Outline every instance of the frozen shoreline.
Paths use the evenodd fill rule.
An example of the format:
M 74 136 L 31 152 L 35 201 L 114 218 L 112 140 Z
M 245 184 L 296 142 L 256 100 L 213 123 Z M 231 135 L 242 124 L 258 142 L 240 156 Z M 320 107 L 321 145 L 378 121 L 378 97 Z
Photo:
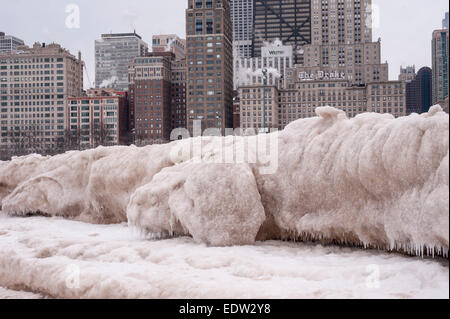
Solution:
M 94 225 L 55 218 L 34 217 L 28 218 L 14 218 L 0 215 L 0 287 L 8 288 L 23 287 L 27 291 L 39 292 L 40 295 L 18 292 L 0 288 L 0 298 L 38 298 L 44 296 L 55 298 L 449 298 L 449 274 L 448 261 L 441 259 L 433 260 L 375 251 L 277 241 L 257 242 L 255 246 L 244 246 L 215 248 L 195 243 L 191 238 L 185 237 L 154 241 L 146 240 L 131 232 L 125 224 L 113 225 Z M 379 270 L 378 282 L 374 280 L 377 276 Z
M 291 239 L 304 238 L 325 243 L 362 245 L 389 251 L 397 250 L 416 255 L 448 255 L 449 241 L 449 117 L 440 106 L 433 106 L 428 113 L 397 118 L 387 114 L 365 113 L 349 119 L 342 110 L 326 107 L 316 108 L 317 117 L 293 121 L 282 131 L 254 136 L 199 137 L 177 141 L 165 145 L 99 147 L 95 149 L 69 152 L 51 157 L 44 157 L 34 154 L 0 163 L 0 198 L 2 210 L 10 216 L 46 215 L 102 224 L 125 222 L 154 238 L 190 235 L 197 242 L 219 247 L 252 244 L 256 241 L 283 238 Z

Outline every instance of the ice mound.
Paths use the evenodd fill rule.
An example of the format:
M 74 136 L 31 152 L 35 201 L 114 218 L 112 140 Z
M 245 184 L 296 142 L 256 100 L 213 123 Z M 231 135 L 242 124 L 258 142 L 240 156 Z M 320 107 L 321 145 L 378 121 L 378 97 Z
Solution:
M 147 235 L 156 238 L 190 234 L 196 241 L 218 246 L 251 244 L 256 240 L 278 239 L 315 240 L 401 251 L 419 255 L 448 255 L 449 239 L 449 116 L 438 106 L 433 106 L 428 113 L 395 119 L 392 115 L 367 113 L 349 120 L 341 110 L 328 107 L 316 109 L 317 117 L 293 122 L 283 131 L 266 135 L 238 137 L 199 137 L 164 145 L 99 148 L 81 152 L 71 152 L 53 157 L 27 156 L 0 163 L 0 197 L 3 211 L 11 215 L 45 214 L 62 216 L 95 223 L 114 223 L 126 221 Z

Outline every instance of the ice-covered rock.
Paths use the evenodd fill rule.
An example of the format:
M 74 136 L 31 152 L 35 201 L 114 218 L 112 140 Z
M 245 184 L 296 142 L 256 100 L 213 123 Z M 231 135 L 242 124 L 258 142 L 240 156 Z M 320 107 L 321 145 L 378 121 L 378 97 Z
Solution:
M 179 141 L 164 145 L 99 148 L 82 152 L 71 152 L 53 157 L 27 156 L 0 163 L 0 198 L 3 210 L 12 215 L 39 213 L 64 216 L 74 219 L 98 223 L 113 223 L 125 221 L 153 238 L 177 235 L 191 235 L 195 240 L 218 246 L 251 243 L 257 240 L 284 238 L 363 245 L 390 250 L 395 249 L 415 254 L 448 254 L 449 238 L 449 116 L 436 105 L 428 113 L 395 119 L 390 115 L 366 113 L 349 120 L 342 111 L 329 107 L 317 109 L 318 117 L 293 122 L 283 131 L 264 136 L 234 137 L 201 137 Z M 269 148 L 263 139 L 271 140 Z

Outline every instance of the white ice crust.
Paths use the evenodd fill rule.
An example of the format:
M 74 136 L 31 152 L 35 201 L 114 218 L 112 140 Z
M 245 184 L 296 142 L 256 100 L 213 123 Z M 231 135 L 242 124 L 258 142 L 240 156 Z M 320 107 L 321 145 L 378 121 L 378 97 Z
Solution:
M 0 198 L 2 209 L 6 214 L 19 216 L 38 213 L 94 223 L 107 224 L 124 222 L 155 239 L 189 234 L 195 241 L 214 246 L 247 245 L 259 240 L 280 239 L 316 240 L 325 243 L 332 242 L 406 252 L 418 255 L 437 254 L 447 256 L 449 245 L 449 116 L 438 106 L 433 106 L 427 114 L 409 116 L 396 119 L 390 115 L 368 113 L 349 119 L 338 109 L 327 107 L 316 109 L 317 117 L 293 122 L 282 131 L 270 134 L 277 140 L 277 168 L 271 175 L 263 172 L 260 161 L 218 163 L 217 158 L 223 155 L 224 148 L 234 150 L 257 137 L 201 137 L 140 148 L 133 146 L 102 147 L 81 152 L 75 151 L 52 157 L 32 155 L 0 163 Z M 202 145 L 201 153 L 193 156 L 179 150 L 198 144 Z M 248 152 L 255 152 L 250 146 Z

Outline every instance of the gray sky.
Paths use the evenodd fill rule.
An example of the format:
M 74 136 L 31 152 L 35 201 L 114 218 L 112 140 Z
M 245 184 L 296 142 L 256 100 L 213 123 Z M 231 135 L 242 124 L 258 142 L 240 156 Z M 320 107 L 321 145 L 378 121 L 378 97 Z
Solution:
M 132 32 L 134 28 L 150 46 L 152 34 L 173 33 L 185 37 L 185 9 L 187 5 L 187 0 L 75 0 L 68 1 L 54 0 L 1 0 L 0 21 L 0 30 L 7 34 L 14 35 L 24 40 L 28 46 L 37 41 L 49 43 L 56 42 L 68 49 L 75 55 L 81 51 L 89 73 L 90 81 L 94 81 L 95 70 L 94 57 L 94 42 L 103 33 L 116 32 Z M 390 79 L 397 79 L 400 65 L 416 65 L 416 70 L 423 66 L 431 66 L 431 35 L 433 30 L 441 28 L 442 20 L 445 12 L 449 10 L 448 0 L 372 0 L 378 8 L 379 16 L 378 27 L 374 28 L 373 39 L 382 38 L 382 61 L 388 61 L 390 65 Z M 80 28 L 74 28 L 70 29 L 66 27 L 66 8 L 67 4 L 77 4 L 80 9 Z M 84 83 L 87 84 L 87 76 Z

